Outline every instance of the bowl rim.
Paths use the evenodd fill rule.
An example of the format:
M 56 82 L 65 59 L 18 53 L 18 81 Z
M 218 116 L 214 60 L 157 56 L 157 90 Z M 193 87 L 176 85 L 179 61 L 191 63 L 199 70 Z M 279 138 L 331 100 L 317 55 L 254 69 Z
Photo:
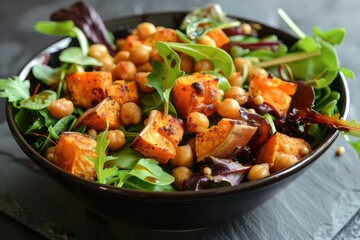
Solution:
M 294 175 L 310 165 L 327 150 L 339 135 L 339 131 L 335 130 L 329 129 L 329 133 L 322 143 L 318 146 L 309 154 L 299 162 L 286 169 L 272 174 L 267 177 L 254 181 L 242 183 L 238 185 L 211 189 L 206 189 L 199 191 L 185 191 L 163 192 L 158 192 L 121 188 L 115 186 L 102 184 L 76 176 L 68 172 L 47 160 L 34 149 L 28 143 L 16 125 L 14 114 L 15 109 L 10 101 L 6 101 L 5 112 L 8 125 L 15 140 L 28 157 L 41 167 L 57 175 L 61 176 L 63 180 L 77 184 L 77 186 L 95 191 L 99 191 L 105 194 L 110 193 L 123 197 L 136 197 L 144 199 L 161 200 L 189 200 L 202 199 L 206 197 L 217 197 L 231 194 L 257 190 L 257 189 L 270 186 Z M 31 58 L 19 72 L 20 79 L 25 80 L 33 65 L 42 61 L 45 55 L 68 46 L 71 40 L 70 38 L 64 38 L 53 43 L 36 54 Z M 171 11 L 167 12 L 152 12 L 139 15 L 131 15 L 114 18 L 105 21 L 106 25 L 132 18 L 138 18 L 143 19 L 154 16 L 165 15 L 186 14 L 188 11 Z M 350 103 L 349 89 L 344 75 L 340 71 L 337 78 L 345 93 L 342 104 L 344 105 L 341 115 L 344 119 L 348 115 Z M 239 20 L 260 25 L 270 32 L 275 32 L 293 40 L 298 40 L 293 35 L 279 28 L 273 27 L 259 21 L 237 16 L 229 16 Z M 49 174 L 50 178 L 54 176 Z

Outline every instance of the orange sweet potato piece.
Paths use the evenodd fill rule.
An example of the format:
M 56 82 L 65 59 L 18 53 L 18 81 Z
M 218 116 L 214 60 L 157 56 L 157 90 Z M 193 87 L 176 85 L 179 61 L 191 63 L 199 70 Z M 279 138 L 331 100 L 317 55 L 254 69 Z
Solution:
M 112 85 L 111 85 L 106 88 L 107 96 L 111 97 L 120 104 L 120 106 L 127 102 L 133 102 L 137 104 L 139 103 L 139 98 L 137 86 L 136 82 L 134 81 L 117 80 L 115 81 L 114 81 Z
M 77 72 L 70 74 L 66 75 L 67 87 L 70 94 L 70 97 L 74 104 L 77 106 L 85 108 L 90 108 L 95 106 L 103 100 L 106 96 L 106 87 L 112 84 L 112 76 L 111 72 L 100 71 L 96 72 Z
M 178 78 L 176 86 L 173 88 L 173 92 L 174 98 L 173 97 L 174 104 L 180 115 L 186 118 L 188 114 L 195 111 L 203 113 L 207 116 L 212 116 L 217 112 L 217 108 L 219 103 L 219 98 L 218 79 L 214 76 L 209 74 L 199 73 L 195 73 L 191 75 Z
M 150 46 L 154 46 L 155 42 L 159 41 L 166 42 L 178 42 L 180 41 L 177 34 L 175 30 L 170 28 L 165 28 L 167 29 L 160 30 L 152 34 L 144 39 L 143 44 L 149 45 Z
M 282 133 L 276 132 L 270 137 L 260 149 L 258 155 L 256 159 L 257 163 L 268 163 L 270 168 L 270 172 L 274 172 L 282 169 L 276 169 L 276 162 L 279 157 L 286 157 L 291 158 L 296 157 L 297 161 L 301 160 L 305 155 L 311 151 L 311 147 L 309 143 L 307 143 L 304 139 L 291 137 Z
M 201 161 L 207 156 L 211 156 L 219 158 L 231 158 L 233 154 L 237 149 L 242 147 L 246 145 L 252 137 L 256 131 L 258 127 L 247 125 L 247 123 L 243 121 L 223 118 L 218 124 L 208 129 L 205 132 L 196 134 L 195 149 L 197 157 L 197 161 Z
M 91 128 L 100 131 L 104 131 L 107 127 L 107 122 L 109 122 L 109 129 L 115 129 L 122 125 L 120 112 L 121 108 L 120 104 L 116 101 L 110 97 L 106 98 L 95 107 L 86 111 L 77 121 L 77 125 L 84 125 L 91 129 Z
M 292 97 L 291 96 L 295 94 L 297 87 L 298 86 L 294 83 L 282 80 L 278 78 L 267 77 L 258 75 L 259 74 L 255 74 L 251 80 L 249 87 L 249 92 L 251 97 L 261 96 L 264 98 L 264 102 L 272 107 L 275 111 L 280 117 L 285 116 L 290 105 Z
M 175 118 L 170 115 L 165 116 L 162 112 L 153 109 L 150 113 L 147 123 L 145 127 L 141 132 L 134 140 L 131 146 L 131 148 L 139 152 L 146 157 L 155 159 L 161 163 L 165 164 L 171 159 L 175 157 L 176 153 L 176 149 L 178 145 L 182 139 L 184 132 L 184 124 L 182 120 Z
M 215 41 L 217 47 L 221 47 L 226 44 L 230 42 L 230 40 L 227 35 L 226 35 L 222 29 L 218 28 L 219 29 L 215 29 L 207 33 L 207 35 Z
M 75 175 L 86 179 L 93 180 L 95 179 L 97 175 L 94 167 L 94 163 L 87 158 L 90 157 L 95 158 L 97 155 L 95 148 L 96 148 L 96 141 L 89 136 L 84 134 L 73 132 L 63 132 L 60 137 L 59 142 L 55 145 L 54 158 L 53 163 L 67 171 Z

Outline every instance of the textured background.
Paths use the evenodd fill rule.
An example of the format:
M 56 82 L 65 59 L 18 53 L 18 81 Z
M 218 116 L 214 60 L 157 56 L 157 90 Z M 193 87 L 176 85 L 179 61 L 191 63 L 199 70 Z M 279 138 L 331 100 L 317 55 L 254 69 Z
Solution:
M 4 113 L 4 100 L 0 101 L 0 210 L 24 219 L 25 225 L 42 230 L 44 236 L 54 239 L 140 239 L 175 239 L 342 239 L 360 239 L 360 167 L 358 157 L 353 149 L 349 148 L 342 138 L 338 138 L 327 153 L 293 183 L 274 198 L 249 213 L 222 225 L 196 232 L 171 233 L 159 232 L 139 228 L 109 219 L 84 206 L 76 199 L 51 180 L 24 155 L 12 138 L 6 123 Z M 224 0 L 218 1 L 229 14 L 248 18 L 286 29 L 276 13 L 277 7 L 282 7 L 292 18 L 304 32 L 311 34 L 313 27 L 317 25 L 324 29 L 335 27 L 346 27 L 347 36 L 342 46 L 337 49 L 342 66 L 352 69 L 359 77 L 360 27 L 360 1 L 354 0 L 319 0 L 315 1 L 305 0 L 272 1 L 248 0 L 242 1 Z M 28 1 L 8 0 L 1 3 L 0 14 L 0 78 L 14 76 L 29 59 L 43 48 L 57 39 L 53 37 L 47 37 L 34 32 L 33 27 L 36 21 L 47 20 L 50 13 L 58 8 L 67 6 L 75 2 L 66 0 L 59 1 L 38 0 Z M 111 1 L 89 0 L 103 19 L 136 14 L 173 10 L 187 10 L 214 2 L 202 0 L 178 1 L 154 0 Z M 0 212 L 0 239 L 39 239 L 40 235 L 11 219 Z M 349 118 L 360 120 L 358 111 L 360 107 L 359 98 L 360 84 L 357 78 L 349 83 L 351 94 L 351 108 Z M 346 153 L 340 157 L 335 157 L 335 149 L 342 145 L 346 146 Z M 213 215 L 217 211 L 210 211 Z

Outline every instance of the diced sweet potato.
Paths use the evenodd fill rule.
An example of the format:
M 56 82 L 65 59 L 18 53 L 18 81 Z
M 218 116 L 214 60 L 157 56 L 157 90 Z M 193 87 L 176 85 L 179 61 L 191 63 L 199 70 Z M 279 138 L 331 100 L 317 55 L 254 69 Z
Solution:
M 86 179 L 93 180 L 96 178 L 97 174 L 94 168 L 94 164 L 88 157 L 96 158 L 97 154 L 95 149 L 96 147 L 96 141 L 90 137 L 84 134 L 73 132 L 63 132 L 60 137 L 59 142 L 55 145 L 54 158 L 53 163 L 67 171 L 75 175 Z
M 228 37 L 224 32 L 222 29 L 218 28 L 219 29 L 215 29 L 207 33 L 207 35 L 215 41 L 217 47 L 221 47 L 226 44 L 230 41 Z
M 285 116 L 290 105 L 292 97 L 291 96 L 295 94 L 297 88 L 296 84 L 276 78 L 268 77 L 255 74 L 251 80 L 249 87 L 249 92 L 251 97 L 261 96 L 264 98 L 264 102 L 272 107 L 280 117 Z
M 109 123 L 109 129 L 115 129 L 122 125 L 120 113 L 121 107 L 119 103 L 110 97 L 105 99 L 95 107 L 86 111 L 78 120 L 77 125 L 84 125 L 91 129 L 91 128 L 100 131 L 104 131 L 107 127 L 107 120 Z
M 211 116 L 217 112 L 217 108 L 219 103 L 219 98 L 218 79 L 214 76 L 209 74 L 199 73 L 195 73 L 191 75 L 178 78 L 176 86 L 173 89 L 174 99 L 173 97 L 174 104 L 181 116 L 185 117 L 192 112 L 201 112 L 207 116 Z
M 147 123 L 145 127 L 132 143 L 131 147 L 135 150 L 139 152 L 146 157 L 153 158 L 160 162 L 160 163 L 165 164 L 171 159 L 175 157 L 176 153 L 176 149 L 182 138 L 184 133 L 184 124 L 182 120 L 175 118 L 170 115 L 165 116 L 162 112 L 153 109 L 150 113 Z
M 281 133 L 278 132 L 274 133 L 260 149 L 258 155 L 256 159 L 257 163 L 268 163 L 270 168 L 270 172 L 275 172 L 273 171 L 282 170 L 276 165 L 284 165 L 276 162 L 281 158 L 287 158 L 290 160 L 294 159 L 298 161 L 300 160 L 311 151 L 311 147 L 309 143 L 302 139 L 298 138 L 291 137 Z
M 106 96 L 106 87 L 112 84 L 112 76 L 111 72 L 104 72 L 100 71 L 98 72 L 77 72 L 70 74 L 66 75 L 67 87 L 70 94 L 70 97 L 74 104 L 77 106 L 85 108 L 90 108 L 95 106 L 103 100 Z
M 177 34 L 175 30 L 174 29 L 166 28 L 167 29 L 160 30 L 156 32 L 144 39 L 143 44 L 149 45 L 150 46 L 154 46 L 155 42 L 159 41 L 166 42 L 179 42 L 179 39 Z
M 114 81 L 112 85 L 111 85 L 106 88 L 107 93 L 108 94 L 106 95 L 111 97 L 120 104 L 120 106 L 127 102 L 133 102 L 137 104 L 139 103 L 139 97 L 138 92 L 137 85 L 135 81 L 131 81 L 117 80 L 118 81 Z
M 245 146 L 253 136 L 257 129 L 257 127 L 247 125 L 247 123 L 243 121 L 223 118 L 218 124 L 208 129 L 204 132 L 196 135 L 195 149 L 197 157 L 197 161 L 201 161 L 207 156 L 211 156 L 219 158 L 231 158 L 234 153 L 237 149 Z

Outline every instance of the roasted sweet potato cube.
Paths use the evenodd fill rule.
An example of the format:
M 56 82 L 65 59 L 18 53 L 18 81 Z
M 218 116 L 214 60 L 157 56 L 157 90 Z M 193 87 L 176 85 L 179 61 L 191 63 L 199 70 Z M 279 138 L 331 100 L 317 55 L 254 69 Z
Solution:
M 309 143 L 307 143 L 304 139 L 291 137 L 287 135 L 283 134 L 279 132 L 276 132 L 270 137 L 260 149 L 258 155 L 256 159 L 257 163 L 268 163 L 271 173 L 276 171 L 281 170 L 281 165 L 285 165 L 279 162 L 285 158 L 289 158 L 287 159 L 294 163 L 300 160 L 311 151 L 311 147 Z M 292 160 L 295 159 L 295 161 Z
M 230 42 L 230 41 L 229 37 L 225 34 L 223 30 L 219 28 L 217 28 L 207 33 L 207 37 L 208 36 L 214 40 L 216 44 L 216 46 L 220 48 L 221 47 L 226 44 Z
M 176 149 L 178 145 L 182 139 L 184 132 L 184 124 L 182 120 L 175 118 L 170 115 L 165 116 L 162 112 L 153 109 L 150 113 L 147 123 L 145 127 L 132 143 L 131 147 L 135 150 L 139 152 L 146 157 L 155 159 L 161 163 L 165 164 L 171 159 L 175 157 L 176 153 Z
M 280 117 L 285 116 L 290 106 L 291 101 L 292 97 L 291 96 L 295 94 L 297 87 L 298 86 L 294 83 L 282 80 L 278 78 L 267 77 L 255 74 L 251 80 L 249 87 L 249 92 L 251 97 L 261 96 L 264 98 L 264 102 L 272 107 L 275 111 Z
M 150 46 L 154 46 L 155 42 L 159 41 L 166 42 L 179 42 L 179 39 L 177 34 L 175 30 L 170 28 L 168 28 L 161 30 L 157 31 L 144 39 L 143 44 L 149 45 Z
M 70 94 L 70 97 L 74 104 L 77 106 L 85 108 L 90 108 L 95 106 L 103 100 L 106 96 L 106 87 L 112 84 L 112 76 L 111 72 L 104 72 L 100 71 L 98 72 L 77 72 L 70 74 L 66 75 L 67 87 Z
M 110 97 L 106 98 L 95 107 L 86 111 L 78 120 L 77 125 L 84 125 L 91 129 L 94 129 L 98 131 L 104 131 L 107 127 L 107 121 L 109 124 L 109 129 L 115 129 L 122 125 L 120 112 L 121 108 L 120 104 L 116 101 Z
M 137 86 L 136 82 L 135 81 L 115 80 L 112 85 L 109 85 L 106 89 L 107 93 L 108 94 L 106 95 L 111 97 L 120 104 L 120 106 L 127 102 L 133 102 L 137 104 L 139 103 L 139 98 Z
M 247 123 L 243 121 L 224 118 L 218 122 L 218 124 L 208 129 L 205 132 L 196 134 L 195 149 L 197 157 L 197 161 L 202 161 L 207 156 L 211 156 L 219 158 L 231 158 L 235 151 L 240 148 L 246 146 L 246 145 L 252 137 L 256 131 L 257 127 L 247 125 Z
M 189 113 L 193 112 L 200 112 L 208 116 L 212 116 L 217 112 L 217 108 L 219 103 L 219 98 L 218 79 L 214 76 L 209 74 L 199 73 L 195 73 L 191 75 L 178 78 L 176 86 L 173 88 L 173 92 L 174 98 L 173 97 L 174 104 L 180 115 L 186 118 Z
M 96 158 L 97 154 L 95 149 L 96 147 L 96 141 L 89 136 L 84 134 L 73 132 L 63 132 L 60 137 L 59 142 L 55 145 L 54 158 L 53 163 L 65 170 L 77 176 L 90 180 L 94 180 L 97 176 L 96 171 L 94 168 L 94 164 L 88 157 Z

